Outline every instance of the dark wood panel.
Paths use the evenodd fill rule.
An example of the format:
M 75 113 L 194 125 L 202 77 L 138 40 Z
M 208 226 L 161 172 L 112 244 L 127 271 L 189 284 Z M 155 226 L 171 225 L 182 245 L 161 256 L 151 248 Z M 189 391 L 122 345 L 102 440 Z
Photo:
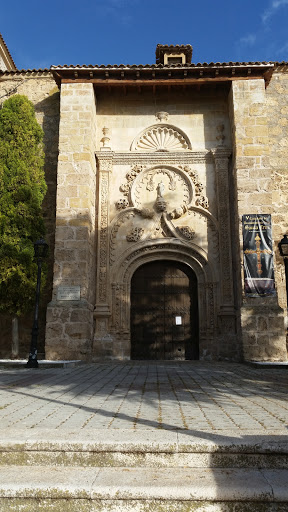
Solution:
M 131 284 L 131 359 L 177 360 L 192 359 L 198 359 L 199 352 L 198 345 L 198 315 L 197 292 L 197 281 L 194 272 L 186 266 L 176 262 L 166 261 L 157 261 L 142 266 L 134 274 Z

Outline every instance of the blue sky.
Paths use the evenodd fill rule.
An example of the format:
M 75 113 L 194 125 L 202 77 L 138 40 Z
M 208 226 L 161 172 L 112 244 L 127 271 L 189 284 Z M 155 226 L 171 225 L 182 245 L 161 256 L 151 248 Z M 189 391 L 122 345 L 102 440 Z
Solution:
M 60 64 L 155 64 L 155 49 L 157 44 L 191 44 L 193 48 L 192 62 L 267 61 L 288 61 L 288 0 L 175 0 L 48 0 L 17 0 L 5 3 L 1 11 L 1 19 L 0 30 L 18 68 L 42 68 Z

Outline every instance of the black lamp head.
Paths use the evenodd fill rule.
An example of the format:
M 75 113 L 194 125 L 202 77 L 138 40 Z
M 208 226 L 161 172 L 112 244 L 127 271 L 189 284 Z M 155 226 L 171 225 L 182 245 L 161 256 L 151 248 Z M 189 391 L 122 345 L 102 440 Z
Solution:
M 44 258 L 47 256 L 48 252 L 48 245 L 43 238 L 39 240 L 37 240 L 34 244 L 34 252 L 35 258 Z
M 280 241 L 278 245 L 281 256 L 286 257 L 288 257 L 288 234 L 285 234 L 281 241 Z

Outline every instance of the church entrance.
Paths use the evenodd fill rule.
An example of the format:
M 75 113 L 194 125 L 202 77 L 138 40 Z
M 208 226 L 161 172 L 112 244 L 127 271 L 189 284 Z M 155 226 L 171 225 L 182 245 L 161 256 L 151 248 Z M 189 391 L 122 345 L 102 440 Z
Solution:
M 131 279 L 131 359 L 138 360 L 176 360 L 199 359 L 198 299 L 196 274 L 189 267 L 181 263 L 170 261 L 157 261 L 147 263 L 138 268 Z

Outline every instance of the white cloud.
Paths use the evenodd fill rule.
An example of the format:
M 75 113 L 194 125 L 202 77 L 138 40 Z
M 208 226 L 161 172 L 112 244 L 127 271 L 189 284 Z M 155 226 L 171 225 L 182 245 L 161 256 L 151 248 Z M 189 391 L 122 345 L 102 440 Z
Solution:
M 247 46 L 253 46 L 255 44 L 256 40 L 256 35 L 254 34 L 248 34 L 247 36 L 243 36 L 239 41 L 239 44 Z
M 275 14 L 278 9 L 286 5 L 288 5 L 288 0 L 273 0 L 269 8 L 264 11 L 261 17 L 262 21 L 264 24 Z
M 99 9 L 97 14 L 106 17 L 112 16 L 117 17 L 118 23 L 122 24 L 127 26 L 132 23 L 133 17 L 133 10 L 130 8 L 136 5 L 134 4 L 138 4 L 139 0 L 97 0 L 97 2 Z

